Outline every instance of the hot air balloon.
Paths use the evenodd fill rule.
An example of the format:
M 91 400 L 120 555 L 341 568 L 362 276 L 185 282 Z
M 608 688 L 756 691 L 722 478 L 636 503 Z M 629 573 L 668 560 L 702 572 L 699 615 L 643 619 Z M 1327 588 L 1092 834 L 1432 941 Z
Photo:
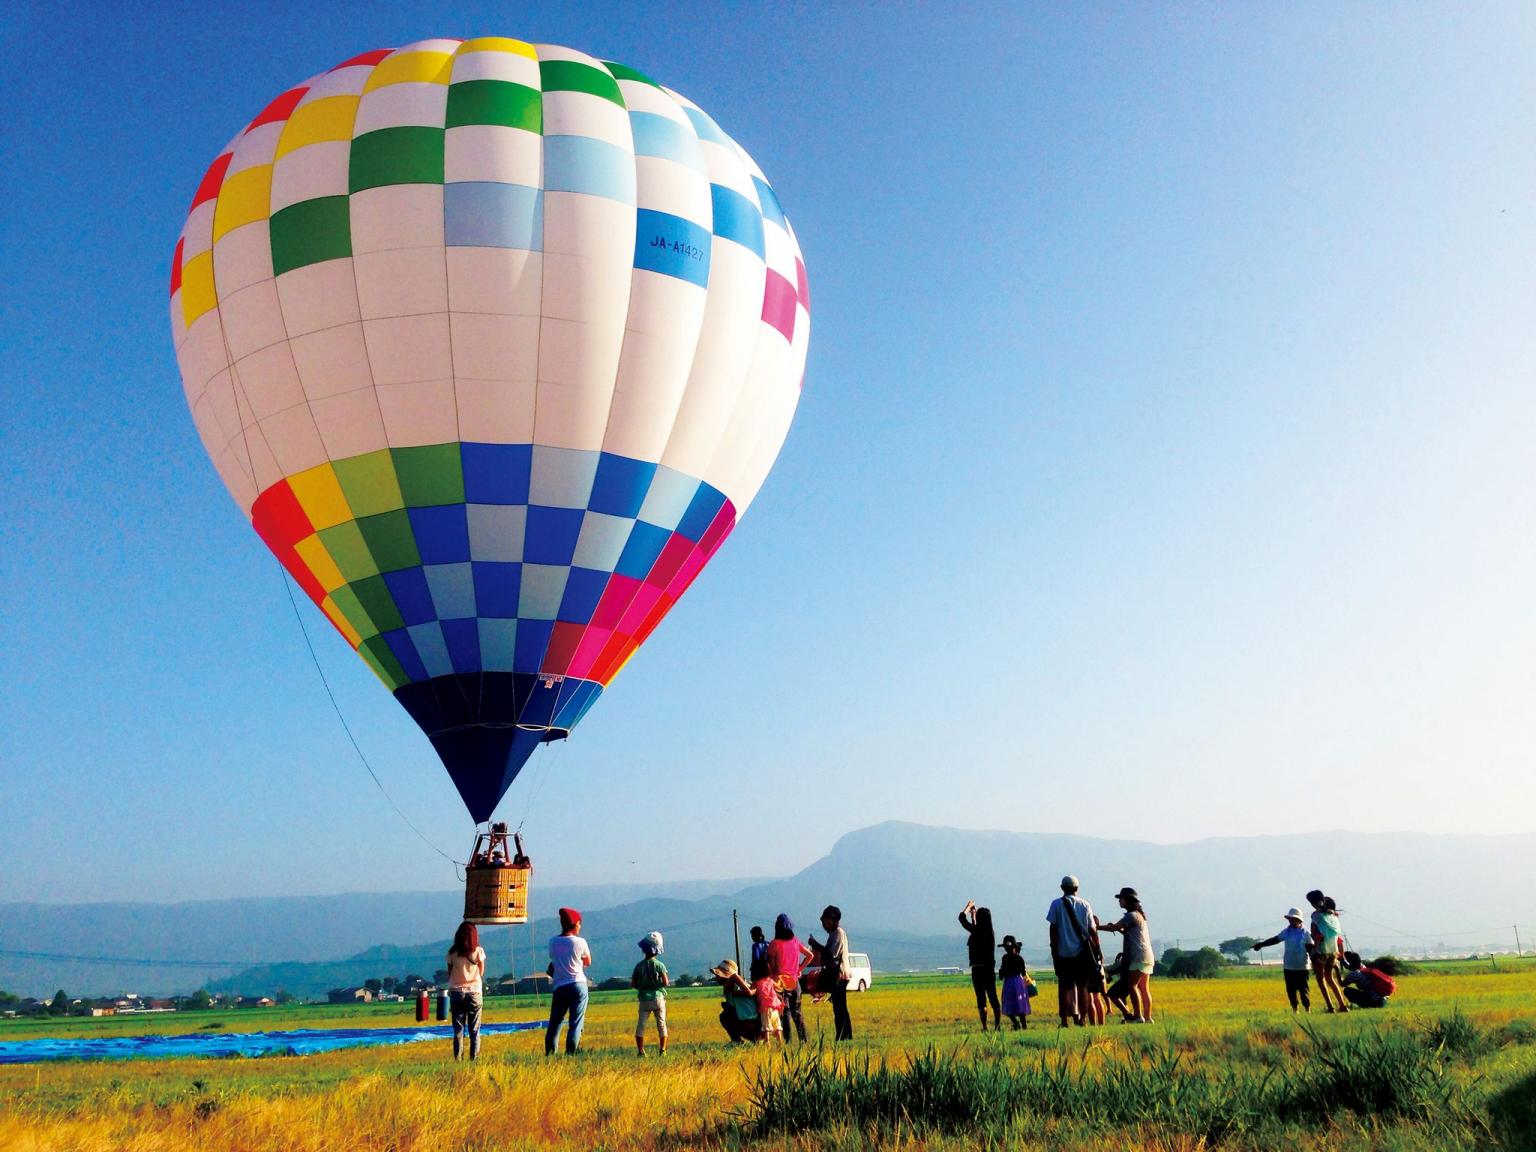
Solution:
M 702 109 L 636 70 L 556 46 L 486 38 L 430 40 L 352 58 L 277 97 L 219 153 L 197 188 L 171 264 L 171 327 L 186 396 L 198 433 L 223 482 L 268 548 L 427 735 L 479 829 L 538 746 L 567 736 L 716 553 L 758 491 L 784 442 L 799 396 L 809 333 L 808 282 L 796 237 L 760 168 Z

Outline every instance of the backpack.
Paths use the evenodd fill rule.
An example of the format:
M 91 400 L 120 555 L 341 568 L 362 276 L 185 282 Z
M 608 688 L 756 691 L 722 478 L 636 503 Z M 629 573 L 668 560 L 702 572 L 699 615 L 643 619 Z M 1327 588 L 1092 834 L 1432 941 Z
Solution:
M 1375 991 L 1383 997 L 1389 997 L 1395 993 L 1396 989 L 1395 979 L 1386 973 L 1372 967 L 1363 967 L 1362 972 L 1370 982 Z

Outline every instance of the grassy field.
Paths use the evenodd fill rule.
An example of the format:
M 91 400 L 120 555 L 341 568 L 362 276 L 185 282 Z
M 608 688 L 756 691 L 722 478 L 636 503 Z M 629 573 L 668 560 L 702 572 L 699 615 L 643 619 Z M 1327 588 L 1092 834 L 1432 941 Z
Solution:
M 833 1053 L 828 1045 L 779 1052 L 723 1044 L 712 990 L 680 990 L 670 998 L 673 1050 L 663 1059 L 634 1057 L 632 997 L 618 993 L 594 996 L 583 1056 L 545 1061 L 538 1034 L 490 1038 L 477 1066 L 453 1066 L 443 1043 L 357 1050 L 307 1057 L 83 1063 L 0 1067 L 0 1150 L 212 1149 L 234 1152 L 322 1149 L 809 1149 L 995 1147 L 1073 1149 L 1376 1149 L 1411 1152 L 1461 1148 L 1536 1148 L 1536 965 L 1501 963 L 1497 973 L 1482 965 L 1448 965 L 1402 978 L 1396 1003 L 1387 1011 L 1293 1020 L 1276 969 L 1239 971 L 1211 981 L 1153 981 L 1158 1025 L 1058 1031 L 1051 1016 L 1055 990 L 1046 982 L 1029 1032 L 982 1036 L 976 1031 L 967 982 L 957 977 L 882 978 L 870 992 L 851 997 L 857 1040 Z M 402 1024 L 411 1020 L 408 1004 L 370 1007 L 276 1009 L 154 1017 L 0 1022 L 0 1038 Z M 538 1008 L 492 1000 L 487 1019 L 528 1019 Z M 828 1039 L 831 1013 L 824 1004 L 807 1011 L 812 1034 Z

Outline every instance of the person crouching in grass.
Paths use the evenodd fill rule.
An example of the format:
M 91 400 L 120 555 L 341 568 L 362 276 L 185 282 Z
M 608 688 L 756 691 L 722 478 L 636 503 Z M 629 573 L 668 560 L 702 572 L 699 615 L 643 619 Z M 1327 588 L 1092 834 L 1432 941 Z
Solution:
M 667 1049 L 667 1027 L 665 990 L 671 983 L 665 965 L 657 958 L 663 950 L 663 939 L 660 932 L 652 931 L 637 943 L 644 956 L 633 970 L 631 984 L 638 992 L 638 1014 L 635 1037 L 637 1055 L 645 1057 L 645 1027 L 648 1016 L 655 1016 L 659 1052 L 664 1055 Z

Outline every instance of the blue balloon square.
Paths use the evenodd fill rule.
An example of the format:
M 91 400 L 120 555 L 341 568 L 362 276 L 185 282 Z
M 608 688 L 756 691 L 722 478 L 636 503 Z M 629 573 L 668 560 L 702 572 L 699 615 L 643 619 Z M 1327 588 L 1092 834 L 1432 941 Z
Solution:
M 632 519 L 637 517 L 657 469 L 656 464 L 604 452 L 600 458 L 587 506 L 589 510 Z
M 520 593 L 520 565 L 513 563 L 485 562 L 472 562 L 477 615 L 483 617 L 516 618 Z
M 447 505 L 407 509 L 408 516 L 422 564 L 448 564 L 470 560 L 470 544 L 464 505 Z
M 523 544 L 523 560 L 528 563 L 559 565 L 570 565 L 585 516 L 583 509 L 555 508 L 532 505 L 528 507 Z
M 524 504 L 528 502 L 529 481 L 532 459 L 532 446 L 527 444 L 487 444 L 464 442 L 461 447 L 466 503 L 493 504 Z

